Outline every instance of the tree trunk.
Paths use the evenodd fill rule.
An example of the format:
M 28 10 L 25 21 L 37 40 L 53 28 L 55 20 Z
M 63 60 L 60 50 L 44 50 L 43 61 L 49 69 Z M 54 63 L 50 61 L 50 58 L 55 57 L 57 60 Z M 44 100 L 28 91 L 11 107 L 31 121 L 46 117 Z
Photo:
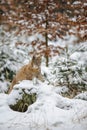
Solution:
M 45 33 L 45 38 L 46 48 L 46 52 L 48 48 L 48 35 L 49 34 Z M 46 66 L 48 66 L 49 58 L 47 53 L 45 54 L 46 62 Z
M 45 34 L 45 38 L 46 48 L 46 52 L 48 49 L 48 35 L 47 31 L 48 27 L 48 17 L 46 13 L 45 15 L 46 21 L 45 25 L 46 23 L 45 27 L 46 31 Z M 49 61 L 49 57 L 47 52 L 45 55 L 46 61 L 46 66 L 48 66 Z M 46 9 L 48 9 L 48 2 L 46 5 Z

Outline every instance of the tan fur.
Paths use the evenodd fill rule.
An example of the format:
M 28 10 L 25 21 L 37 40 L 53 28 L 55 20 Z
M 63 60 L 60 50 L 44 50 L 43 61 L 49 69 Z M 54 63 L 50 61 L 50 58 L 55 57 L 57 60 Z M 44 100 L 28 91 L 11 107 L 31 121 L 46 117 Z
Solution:
M 17 84 L 18 84 L 19 81 L 26 80 L 31 80 L 36 77 L 37 78 L 42 81 L 44 81 L 44 79 L 41 73 L 40 64 L 41 66 L 41 58 L 39 57 L 33 57 L 31 62 L 29 64 L 25 65 L 18 71 L 11 84 L 10 89 L 8 93 L 10 93 L 12 90 L 14 85 Z

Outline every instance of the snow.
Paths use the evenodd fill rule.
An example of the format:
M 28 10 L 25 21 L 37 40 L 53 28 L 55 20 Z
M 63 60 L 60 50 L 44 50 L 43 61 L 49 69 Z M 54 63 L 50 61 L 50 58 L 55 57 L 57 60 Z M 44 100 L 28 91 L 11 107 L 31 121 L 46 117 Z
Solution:
M 76 1 L 72 4 L 81 4 L 81 2 L 80 1 Z
M 87 92 L 83 92 L 81 93 L 76 96 L 75 95 L 75 99 L 80 99 L 87 100 Z
M 0 80 L 0 94 L 2 91 L 2 93 L 7 91 L 8 87 L 7 89 L 7 85 L 10 83 L 8 81 L 4 82 L 1 82 Z
M 42 73 L 45 77 L 46 81 L 43 83 L 39 81 L 38 82 L 34 81 L 23 81 L 18 84 L 14 86 L 14 88 L 10 94 L 5 94 L 8 88 L 7 87 L 8 81 L 5 80 L 3 74 L 0 78 L 4 80 L 2 83 L 2 80 L 0 82 L 0 130 L 53 130 L 87 130 L 87 92 L 83 92 L 79 94 L 73 99 L 69 99 L 61 96 L 61 94 L 67 92 L 68 90 L 67 86 L 57 86 L 57 84 L 54 85 L 56 78 L 58 82 L 58 78 L 57 75 L 53 76 L 51 72 L 52 70 L 56 69 L 55 63 L 58 61 L 58 63 L 63 70 L 67 70 L 67 66 L 66 69 L 61 63 L 65 60 L 67 64 L 68 59 L 67 61 L 66 59 L 66 55 L 62 56 L 60 55 L 59 57 L 57 56 L 51 59 L 49 64 L 49 68 L 45 67 L 43 61 L 42 64 L 41 69 Z M 14 33 L 5 33 L 3 29 L 0 29 L 0 33 L 4 34 L 4 36 L 1 35 L 0 40 L 1 44 L 0 45 L 0 51 L 3 52 L 4 50 L 4 56 L 8 56 L 7 59 L 0 58 L 5 61 L 5 64 L 2 64 L 2 69 L 6 67 L 10 68 L 11 70 L 16 71 L 24 64 L 28 63 L 30 59 L 30 55 L 27 54 L 32 50 L 32 46 L 30 46 L 30 43 L 34 40 L 40 39 L 40 40 L 44 41 L 44 40 L 43 36 L 37 33 L 33 36 L 31 36 L 27 37 L 24 33 L 21 35 L 14 36 Z M 49 45 L 53 45 L 53 43 L 55 47 L 58 45 L 65 48 L 67 46 L 69 46 L 69 51 L 71 55 L 70 58 L 70 62 L 72 58 L 72 61 L 76 60 L 78 64 L 77 63 L 78 68 L 80 65 L 85 66 L 87 67 L 87 51 L 77 51 L 77 46 L 72 44 L 72 43 L 76 42 L 77 38 L 76 37 L 67 35 L 66 40 L 65 40 L 58 38 L 57 41 L 49 41 Z M 28 94 L 33 93 L 37 93 L 36 102 L 29 106 L 27 111 L 23 113 L 21 112 L 14 111 L 8 106 L 11 104 L 15 104 L 17 100 L 15 99 L 21 99 L 21 95 L 22 89 Z M 29 43 L 29 47 L 21 46 L 17 46 L 17 48 L 16 49 L 15 45 L 16 42 L 20 42 Z M 87 85 L 87 73 L 86 70 L 83 78 Z M 75 70 L 75 66 L 71 66 L 71 70 Z M 83 47 L 87 48 L 86 41 L 84 47 L 82 42 L 82 47 Z M 78 4 L 78 2 L 74 2 L 74 4 Z M 74 54 L 73 51 L 70 49 L 74 49 Z M 71 77 L 70 81 L 72 80 L 73 78 Z M 1 56 L 3 55 L 0 52 Z M 4 62 L 1 61 L 1 63 L 4 63 Z M 78 79 L 77 77 L 76 82 Z M 58 65 L 57 68 L 58 70 Z
M 9 95 L 7 94 L 1 93 L 0 96 L 1 101 L 0 102 L 0 130 L 42 130 L 78 130 L 76 129 L 83 130 L 87 130 L 87 101 L 82 100 L 78 99 L 71 99 L 65 98 L 60 95 L 59 94 L 59 88 L 47 84 L 47 82 L 41 83 L 43 82 L 38 81 L 35 83 L 32 81 L 25 80 L 16 85 L 15 85 L 13 90 L 12 91 Z M 23 89 L 28 93 L 36 93 L 37 95 L 37 97 L 36 102 L 29 106 L 27 111 L 23 113 L 14 111 L 9 107 L 9 104 L 13 103 L 15 100 L 19 95 L 19 92 Z

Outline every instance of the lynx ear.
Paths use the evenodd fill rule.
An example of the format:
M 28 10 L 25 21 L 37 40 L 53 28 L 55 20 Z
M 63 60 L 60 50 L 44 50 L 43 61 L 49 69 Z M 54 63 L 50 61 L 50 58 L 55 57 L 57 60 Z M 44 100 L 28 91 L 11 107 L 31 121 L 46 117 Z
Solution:
M 34 62 L 36 58 L 35 58 L 34 54 L 31 61 L 31 65 L 34 66 Z
M 32 59 L 32 66 L 37 66 L 38 68 L 41 64 L 41 57 L 39 56 L 33 56 Z

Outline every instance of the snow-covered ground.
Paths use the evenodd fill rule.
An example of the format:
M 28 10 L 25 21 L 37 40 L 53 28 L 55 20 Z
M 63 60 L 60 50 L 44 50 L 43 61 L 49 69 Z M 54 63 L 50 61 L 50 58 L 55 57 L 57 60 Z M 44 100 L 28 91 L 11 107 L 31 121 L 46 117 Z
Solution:
M 43 63 L 42 64 L 42 68 L 41 68 L 43 76 L 45 73 L 46 77 L 46 81 L 47 80 L 51 82 L 45 82 L 43 83 L 39 81 L 36 85 L 33 81 L 22 81 L 19 85 L 15 85 L 14 89 L 9 95 L 4 93 L 8 90 L 7 86 L 8 80 L 5 80 L 4 77 L 3 73 L 2 73 L 0 82 L 0 130 L 87 130 L 87 92 L 84 92 L 79 94 L 73 99 L 69 99 L 61 96 L 61 92 L 66 92 L 68 88 L 65 86 L 55 87 L 49 84 L 56 80 L 56 75 L 53 79 L 51 72 L 50 74 L 50 70 L 55 68 L 55 66 L 51 67 L 59 60 L 59 57 L 55 57 L 51 62 L 50 64 L 51 64 L 49 69 L 45 67 Z M 30 58 L 28 54 L 31 49 L 31 45 L 29 48 L 24 46 L 22 47 L 20 46 L 16 48 L 14 44 L 18 42 L 31 43 L 33 40 L 38 38 L 38 34 L 35 35 L 30 37 L 27 37 L 23 35 L 22 36 L 18 35 L 19 36 L 14 37 L 14 33 L 11 33 L 11 34 L 3 32 L 2 28 L 0 33 L 4 34 L 4 38 L 1 34 L 0 39 L 0 65 L 1 72 L 4 72 L 4 68 L 9 68 L 13 71 L 15 72 L 24 64 L 28 63 L 30 59 Z M 58 41 L 53 43 L 53 42 L 49 41 L 49 45 L 54 44 L 63 47 L 69 46 L 70 59 L 77 60 L 78 66 L 81 65 L 84 67 L 87 67 L 87 51 L 82 50 L 87 48 L 87 44 L 86 42 L 80 46 L 80 48 L 77 52 L 78 45 L 74 45 L 71 43 L 76 40 L 75 38 L 70 36 L 70 37 L 67 36 L 66 41 L 64 40 L 58 39 Z M 21 112 L 13 111 L 9 106 L 9 104 L 13 104 L 16 102 L 16 98 L 20 98 L 20 93 L 22 89 L 25 89 L 26 93 L 36 93 L 37 95 L 36 102 L 29 106 L 27 111 L 23 113 Z M 87 79 L 87 72 L 86 70 L 83 79 Z M 43 39 L 44 38 L 40 35 L 39 34 L 39 39 Z M 87 80 L 85 80 L 85 81 L 87 85 Z M 60 55 L 60 59 L 62 59 L 61 57 Z M 15 89 L 18 88 L 20 89 Z
M 0 130 L 87 130 L 87 101 L 86 101 L 79 99 L 70 99 L 62 97 L 59 93 L 61 91 L 60 88 L 52 86 L 47 84 L 47 82 L 41 83 L 43 82 L 38 81 L 38 82 L 36 85 L 34 82 L 25 80 L 20 83 L 21 84 L 15 85 L 14 89 L 9 95 L 7 94 L 1 93 L 0 96 Z M 16 98 L 19 96 L 19 92 L 23 89 L 25 89 L 26 93 L 36 93 L 37 95 L 36 102 L 29 106 L 27 111 L 23 113 L 14 111 L 9 107 L 9 104 L 14 103 Z M 19 89 L 19 90 L 17 89 L 18 87 Z

